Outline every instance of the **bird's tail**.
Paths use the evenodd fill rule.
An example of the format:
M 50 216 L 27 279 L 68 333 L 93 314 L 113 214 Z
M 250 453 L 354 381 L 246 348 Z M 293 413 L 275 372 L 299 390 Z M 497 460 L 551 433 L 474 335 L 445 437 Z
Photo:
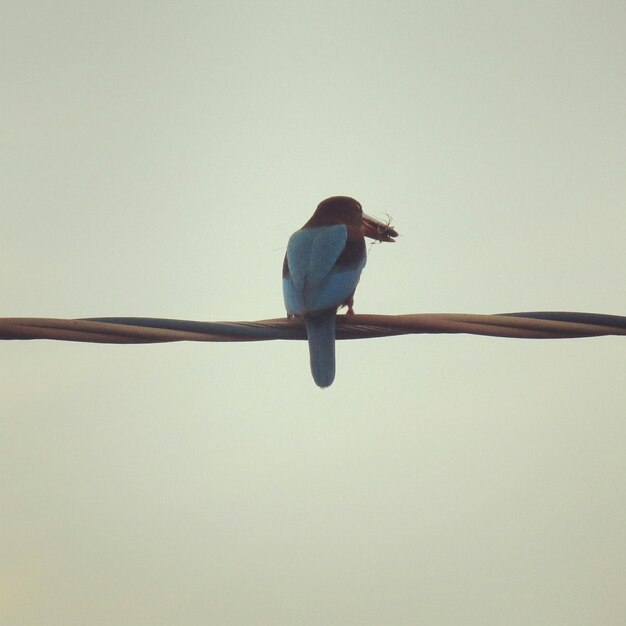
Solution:
M 336 318 L 336 309 L 332 309 L 313 314 L 305 314 L 304 321 L 307 333 L 310 357 L 310 365 L 313 378 L 316 384 L 321 388 L 331 386 L 335 376 L 335 340 Z

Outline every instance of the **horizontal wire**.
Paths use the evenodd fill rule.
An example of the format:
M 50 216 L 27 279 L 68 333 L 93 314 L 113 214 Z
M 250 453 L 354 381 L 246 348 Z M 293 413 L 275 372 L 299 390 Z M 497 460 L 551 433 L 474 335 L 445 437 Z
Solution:
M 0 318 L 0 339 L 13 340 L 47 339 L 80 342 L 133 344 L 190 341 L 219 342 L 240 341 L 295 340 L 307 339 L 302 320 L 282 318 L 256 321 L 224 322 L 209 322 L 155 318 L 131 317 L 102 317 L 79 319 L 30 318 Z M 548 311 L 550 312 L 521 312 L 493 315 L 464 314 L 352 315 L 337 316 L 337 339 L 357 339 L 414 334 L 427 334 L 459 333 L 498 337 L 548 339 L 620 335 L 626 335 L 626 317 L 621 316 L 589 313 Z

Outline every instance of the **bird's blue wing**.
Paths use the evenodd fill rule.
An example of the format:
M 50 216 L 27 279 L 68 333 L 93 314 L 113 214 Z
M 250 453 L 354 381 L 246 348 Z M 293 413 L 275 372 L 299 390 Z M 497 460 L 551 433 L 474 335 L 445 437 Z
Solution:
M 305 307 L 310 311 L 316 311 L 338 306 L 344 303 L 354 291 L 359 281 L 361 272 L 365 264 L 365 258 L 361 263 L 353 269 L 338 270 L 336 269 L 331 270 L 326 279 L 317 289 L 311 290 L 305 290 L 304 299 Z
M 325 279 L 345 247 L 347 239 L 347 229 L 344 224 L 335 225 L 299 230 L 291 236 L 287 249 L 287 257 L 290 271 L 294 284 L 298 289 L 319 284 Z
M 348 236 L 346 226 L 342 224 L 303 229 L 293 234 L 289 241 L 287 252 L 289 273 L 283 280 L 283 290 L 285 303 L 288 313 L 298 315 L 339 306 L 351 295 L 358 283 L 365 261 L 365 256 L 352 266 L 335 267 L 337 260 L 345 248 Z

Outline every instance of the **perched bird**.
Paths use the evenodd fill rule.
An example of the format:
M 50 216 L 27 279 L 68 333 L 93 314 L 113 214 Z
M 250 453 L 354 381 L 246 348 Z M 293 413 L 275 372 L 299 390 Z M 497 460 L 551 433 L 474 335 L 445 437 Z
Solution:
M 316 384 L 321 387 L 331 386 L 335 376 L 335 332 L 337 307 L 348 306 L 347 315 L 353 314 L 353 299 L 355 290 L 366 262 L 366 249 L 364 236 L 381 241 L 393 242 L 398 233 L 390 226 L 363 213 L 361 205 L 355 199 L 344 196 L 335 196 L 321 202 L 313 215 L 304 226 L 290 237 L 283 265 L 283 295 L 288 317 L 303 316 L 308 339 L 311 371 Z

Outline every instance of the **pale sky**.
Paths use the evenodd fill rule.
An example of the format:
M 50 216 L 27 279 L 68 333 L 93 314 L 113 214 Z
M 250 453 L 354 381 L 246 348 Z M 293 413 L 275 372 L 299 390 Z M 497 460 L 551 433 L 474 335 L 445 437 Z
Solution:
M 356 313 L 492 313 L 551 309 L 625 315 L 626 4 L 620 1 L 344 2 L 63 2 L 4 1 L 0 5 L 0 212 L 0 317 L 144 316 L 216 321 L 265 319 L 284 315 L 280 276 L 287 239 L 328 195 L 352 195 L 374 216 L 391 215 L 401 236 L 396 244 L 372 246 L 355 299 Z M 18 340 L 0 344 L 0 624 L 10 626 L 459 626 L 622 626 L 626 621 L 626 341 L 620 337 L 548 341 L 428 335 L 338 343 L 336 383 L 322 391 L 311 381 L 305 342 L 125 346 Z

